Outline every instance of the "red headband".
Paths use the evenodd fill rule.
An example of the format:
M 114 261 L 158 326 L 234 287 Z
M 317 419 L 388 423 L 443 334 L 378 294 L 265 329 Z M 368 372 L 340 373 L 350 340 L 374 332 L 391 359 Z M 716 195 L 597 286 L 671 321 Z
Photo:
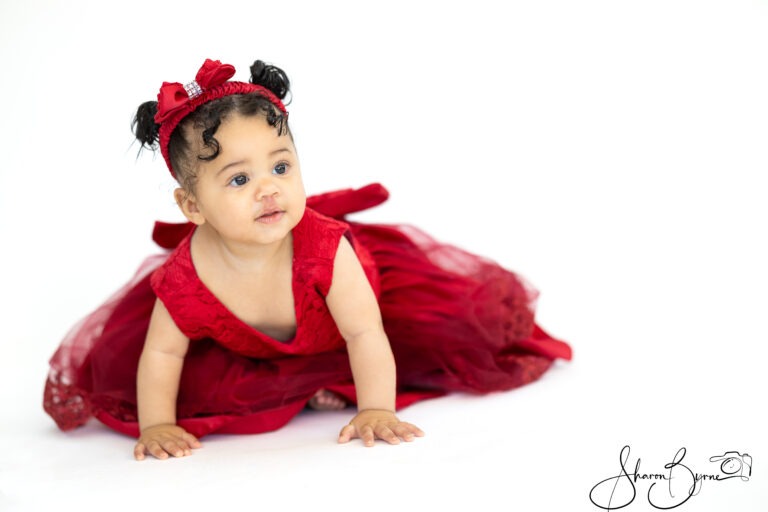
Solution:
M 235 69 L 232 65 L 224 64 L 217 60 L 206 59 L 196 76 L 194 81 L 186 84 L 164 82 L 158 94 L 158 101 L 157 112 L 154 118 L 155 122 L 160 125 L 159 134 L 159 143 L 161 152 L 172 175 L 176 177 L 169 158 L 168 145 L 171 135 L 179 123 L 199 106 L 210 101 L 230 95 L 239 94 L 258 93 L 277 107 L 283 114 L 287 115 L 287 110 L 279 98 L 271 91 L 263 86 L 244 82 L 226 81 L 235 74 Z

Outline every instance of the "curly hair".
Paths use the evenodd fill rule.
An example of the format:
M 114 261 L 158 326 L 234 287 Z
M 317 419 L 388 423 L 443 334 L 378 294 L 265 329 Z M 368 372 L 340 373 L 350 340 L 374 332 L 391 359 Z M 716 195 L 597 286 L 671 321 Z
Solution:
M 215 159 L 221 151 L 220 143 L 215 137 L 216 132 L 226 118 L 234 114 L 245 116 L 256 116 L 263 115 L 269 125 L 276 128 L 279 135 L 287 134 L 292 137 L 288 124 L 287 116 L 278 110 L 269 100 L 257 93 L 230 95 L 205 103 L 190 114 L 174 129 L 168 144 L 170 158 L 178 183 L 188 191 L 193 191 L 197 177 L 195 173 L 195 161 L 209 161 Z M 154 151 L 158 149 L 159 131 L 160 125 L 153 120 L 157 110 L 157 101 L 148 101 L 139 106 L 132 123 L 132 130 L 142 149 L 147 148 Z M 290 81 L 282 69 L 258 60 L 250 68 L 251 76 L 249 82 L 266 87 L 282 100 L 287 96 L 290 90 Z M 193 133 L 199 134 L 202 147 L 209 151 L 205 154 L 194 155 L 192 148 L 198 146 L 184 136 L 187 127 L 191 127 Z

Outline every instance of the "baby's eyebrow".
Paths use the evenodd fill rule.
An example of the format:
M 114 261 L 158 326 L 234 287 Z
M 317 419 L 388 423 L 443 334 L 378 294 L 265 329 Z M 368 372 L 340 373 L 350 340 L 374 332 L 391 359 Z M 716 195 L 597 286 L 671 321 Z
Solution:
M 226 170 L 231 167 L 238 166 L 246 163 L 246 160 L 240 160 L 232 162 L 227 164 L 217 171 L 216 176 L 220 175 L 222 173 Z M 283 153 L 291 153 L 291 149 L 288 147 L 282 147 L 284 148 L 279 148 L 269 153 L 268 157 L 273 157 L 278 154 Z
M 226 170 L 231 167 L 238 166 L 245 163 L 245 160 L 239 160 L 237 161 L 228 163 L 223 167 L 216 173 L 217 176 L 224 172 Z

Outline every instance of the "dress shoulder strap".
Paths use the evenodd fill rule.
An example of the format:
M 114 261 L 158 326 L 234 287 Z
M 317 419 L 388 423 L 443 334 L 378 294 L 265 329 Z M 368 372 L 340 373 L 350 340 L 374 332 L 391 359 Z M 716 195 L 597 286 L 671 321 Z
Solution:
M 310 208 L 306 208 L 303 218 L 293 231 L 293 245 L 295 268 L 298 274 L 295 278 L 300 279 L 308 285 L 314 286 L 323 296 L 327 295 L 332 281 L 334 259 L 342 236 L 349 235 L 349 226 L 344 222 L 327 217 Z

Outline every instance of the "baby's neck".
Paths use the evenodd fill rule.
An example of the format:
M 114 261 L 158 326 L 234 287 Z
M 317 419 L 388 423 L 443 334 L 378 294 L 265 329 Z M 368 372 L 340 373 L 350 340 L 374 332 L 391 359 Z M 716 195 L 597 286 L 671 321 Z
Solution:
M 198 227 L 193 237 L 191 249 L 193 260 L 199 260 L 205 262 L 205 266 L 211 268 L 225 268 L 230 271 L 240 274 L 257 274 L 267 271 L 286 259 L 292 260 L 292 237 L 290 233 L 282 239 L 270 244 L 243 244 L 222 238 L 215 230 L 204 224 Z

